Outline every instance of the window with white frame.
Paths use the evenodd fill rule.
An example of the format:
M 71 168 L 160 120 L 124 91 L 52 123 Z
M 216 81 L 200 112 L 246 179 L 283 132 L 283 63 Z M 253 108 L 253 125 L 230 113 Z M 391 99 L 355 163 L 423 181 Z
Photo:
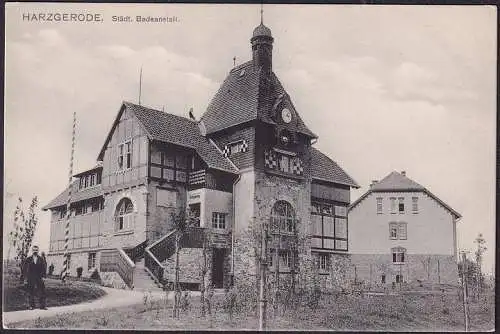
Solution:
M 401 223 L 398 223 L 398 238 L 401 240 L 406 240 L 407 238 L 407 224 L 403 222 L 399 222 Z
M 383 209 L 382 202 L 382 197 L 378 197 L 377 199 L 376 197 L 376 202 L 377 204 L 376 203 L 377 214 L 381 214 Z
M 402 247 L 396 247 L 391 249 L 392 255 L 392 262 L 397 264 L 400 263 L 404 263 L 405 261 L 405 257 L 406 249 Z
M 390 203 L 391 213 L 396 213 L 397 210 L 395 209 L 397 208 L 396 205 L 396 198 L 394 197 L 390 197 Z
M 407 238 L 407 223 L 405 222 L 390 222 L 389 225 L 389 236 L 391 240 L 406 240 Z
M 123 170 L 131 168 L 132 156 L 132 142 L 128 141 L 118 145 L 118 168 L 119 170 Z
M 133 228 L 133 206 L 132 201 L 128 198 L 122 198 L 118 204 L 115 214 L 116 230 L 119 231 L 125 230 L 129 230 Z
M 414 213 L 418 213 L 418 197 L 412 197 L 412 212 Z
M 398 224 L 394 222 L 391 222 L 389 225 L 389 230 L 390 238 L 391 240 L 395 240 L 398 239 Z
M 319 254 L 319 269 L 324 271 L 328 270 L 329 259 L 329 254 Z
M 212 227 L 218 229 L 225 229 L 226 227 L 226 213 L 214 212 L 212 214 Z
M 405 211 L 404 197 L 399 197 L 398 200 L 398 209 L 399 213 L 404 213 Z

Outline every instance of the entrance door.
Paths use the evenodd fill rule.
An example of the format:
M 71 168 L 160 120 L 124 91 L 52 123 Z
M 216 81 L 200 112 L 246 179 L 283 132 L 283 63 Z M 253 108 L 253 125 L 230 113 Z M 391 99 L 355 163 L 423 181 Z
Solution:
M 224 265 L 225 249 L 218 248 L 214 248 L 213 250 L 213 254 L 212 277 L 212 281 L 214 288 L 223 288 L 224 272 Z

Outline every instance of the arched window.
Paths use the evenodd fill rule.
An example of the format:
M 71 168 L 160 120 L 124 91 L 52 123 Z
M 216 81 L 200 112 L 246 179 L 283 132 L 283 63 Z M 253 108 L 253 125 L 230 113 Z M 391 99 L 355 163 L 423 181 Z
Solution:
M 115 216 L 116 224 L 116 230 L 128 230 L 133 228 L 133 205 L 132 201 L 128 198 L 122 198 L 118 204 L 116 208 Z
M 286 232 L 293 233 L 295 229 L 295 225 L 296 219 L 294 210 L 290 203 L 283 201 L 279 201 L 275 203 L 271 212 L 271 225 L 273 231 Z

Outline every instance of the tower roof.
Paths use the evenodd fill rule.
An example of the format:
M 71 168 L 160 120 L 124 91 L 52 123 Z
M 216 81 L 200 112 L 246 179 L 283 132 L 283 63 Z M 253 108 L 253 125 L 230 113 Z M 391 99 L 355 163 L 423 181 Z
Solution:
M 263 105 L 271 106 L 280 95 L 288 95 L 277 77 L 274 73 L 270 73 L 269 80 L 271 88 L 265 90 L 262 84 L 264 77 L 268 77 L 261 71 L 253 66 L 253 62 L 249 61 L 233 68 L 228 75 L 211 101 L 201 119 L 206 129 L 206 133 L 209 134 L 251 121 L 258 120 L 270 124 L 276 124 L 271 118 L 269 110 L 263 107 Z M 305 124 L 297 112 L 297 118 L 296 131 L 312 138 L 318 138 Z
M 261 22 L 261 24 L 254 29 L 252 38 L 260 37 L 261 36 L 272 37 L 271 30 Z

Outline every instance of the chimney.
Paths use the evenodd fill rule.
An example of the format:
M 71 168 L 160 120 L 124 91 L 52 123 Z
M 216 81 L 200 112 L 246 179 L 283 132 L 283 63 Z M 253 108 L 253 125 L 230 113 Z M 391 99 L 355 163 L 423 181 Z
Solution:
M 406 171 L 401 171 L 401 175 L 404 176 L 406 176 Z
M 370 183 L 370 188 L 371 188 L 379 181 L 377 180 L 372 180 L 371 185 Z

